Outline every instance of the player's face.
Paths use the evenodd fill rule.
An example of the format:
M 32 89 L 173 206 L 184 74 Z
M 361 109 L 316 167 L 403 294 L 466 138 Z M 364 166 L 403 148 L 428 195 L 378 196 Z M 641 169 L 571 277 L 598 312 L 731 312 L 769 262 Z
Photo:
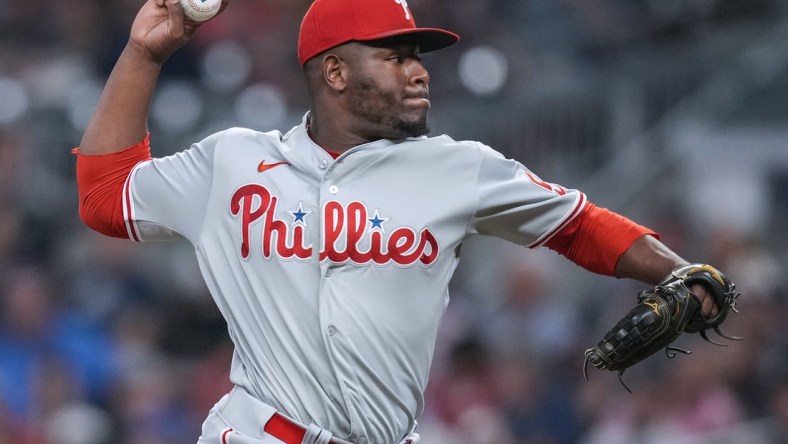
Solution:
M 422 64 L 416 41 L 399 39 L 394 40 L 388 39 L 369 45 L 356 45 L 360 57 L 354 57 L 353 69 L 349 78 L 347 93 L 351 111 L 370 138 L 396 138 L 420 136 L 429 133 L 427 118 L 430 105 L 428 94 L 429 74 Z

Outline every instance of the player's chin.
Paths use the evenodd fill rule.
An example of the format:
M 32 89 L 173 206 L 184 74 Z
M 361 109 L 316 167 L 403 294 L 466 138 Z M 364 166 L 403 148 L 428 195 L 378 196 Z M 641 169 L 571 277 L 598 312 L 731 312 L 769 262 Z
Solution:
M 400 137 L 419 137 L 428 134 L 430 131 L 426 114 L 423 117 L 415 119 L 402 119 L 394 125 L 394 130 L 398 132 Z

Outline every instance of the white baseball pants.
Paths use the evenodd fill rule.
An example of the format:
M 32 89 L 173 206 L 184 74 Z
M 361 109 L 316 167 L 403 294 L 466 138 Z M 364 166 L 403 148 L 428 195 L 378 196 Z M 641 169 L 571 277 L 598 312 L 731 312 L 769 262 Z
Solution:
M 223 397 L 211 410 L 202 427 L 202 434 L 196 444 L 290 444 L 264 431 L 265 426 L 277 412 L 275 408 L 255 398 L 239 387 L 235 387 L 232 391 Z M 307 426 L 300 426 L 307 431 L 301 444 L 354 444 L 334 437 L 331 433 L 314 425 Z M 416 444 L 420 438 L 417 433 L 411 433 L 398 444 Z

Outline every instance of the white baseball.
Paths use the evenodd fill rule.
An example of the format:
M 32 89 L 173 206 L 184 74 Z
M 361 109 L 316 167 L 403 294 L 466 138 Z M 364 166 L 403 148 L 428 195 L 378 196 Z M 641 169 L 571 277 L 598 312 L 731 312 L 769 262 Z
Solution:
M 186 17 L 192 20 L 200 22 L 205 21 L 215 16 L 218 12 L 221 6 L 222 2 L 221 0 L 179 0 L 182 7 L 183 7 Z

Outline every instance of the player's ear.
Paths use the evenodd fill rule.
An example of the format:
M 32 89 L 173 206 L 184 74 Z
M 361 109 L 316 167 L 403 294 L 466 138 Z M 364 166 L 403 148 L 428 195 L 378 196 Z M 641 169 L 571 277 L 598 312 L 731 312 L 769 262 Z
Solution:
M 329 53 L 324 56 L 322 60 L 323 74 L 324 79 L 329 88 L 336 91 L 342 91 L 345 89 L 347 82 L 347 66 L 339 56 L 333 53 Z

